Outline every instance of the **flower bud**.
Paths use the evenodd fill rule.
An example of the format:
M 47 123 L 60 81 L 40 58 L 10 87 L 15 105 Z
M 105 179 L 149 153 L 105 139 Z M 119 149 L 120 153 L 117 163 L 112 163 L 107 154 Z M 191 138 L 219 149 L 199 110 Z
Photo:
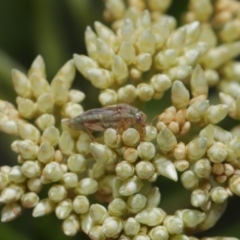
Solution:
M 87 156 L 85 155 L 89 154 L 90 150 L 89 151 L 89 146 L 92 140 L 88 134 L 84 132 L 81 132 L 76 143 L 76 148 L 77 152 L 83 155 L 83 156 Z
M 62 224 L 62 229 L 65 235 L 69 236 L 73 236 L 76 235 L 80 228 L 80 224 L 77 216 L 72 214 L 73 215 L 71 215 L 65 219 L 64 220 Z
M 1 221 L 3 222 L 7 222 L 13 220 L 19 216 L 23 211 L 23 210 L 22 206 L 18 203 L 11 203 L 7 204 L 4 204 L 6 205 L 2 208 L 1 215 Z
M 21 116 L 27 119 L 30 119 L 34 117 L 36 112 L 36 106 L 34 102 L 32 100 L 28 99 L 23 99 L 18 105 L 18 110 Z
M 54 159 L 55 153 L 55 151 L 53 147 L 48 143 L 47 142 L 43 142 L 40 146 L 38 152 L 37 157 L 40 162 L 45 164 L 50 162 Z
M 117 237 L 120 233 L 122 230 L 123 226 L 122 222 L 119 218 L 115 217 L 108 217 L 108 219 L 107 217 L 103 223 L 102 228 L 102 230 L 103 232 L 107 238 L 117 238 Z
M 21 170 L 24 175 L 28 178 L 35 178 L 41 176 L 42 171 L 42 167 L 40 163 L 38 161 L 34 161 L 28 160 L 30 161 L 25 161 L 21 167 Z
M 102 93 L 99 94 L 99 98 L 98 98 L 100 103 L 101 103 L 102 106 L 107 106 L 116 104 L 118 100 L 118 97 L 116 91 L 111 89 L 106 89 L 100 92 Z
M 135 217 L 137 221 L 148 226 L 156 226 L 162 223 L 163 219 L 165 218 L 166 214 L 161 208 L 147 208 L 149 209 L 145 209 L 138 213 Z
M 33 125 L 21 122 L 20 124 L 20 121 L 17 125 L 19 133 L 20 136 L 24 139 L 34 141 L 32 142 L 36 143 L 38 142 L 40 138 L 40 134 L 39 130 L 35 127 Z
M 205 114 L 205 118 L 208 124 L 209 123 L 216 124 L 218 123 L 226 117 L 228 113 L 228 106 L 224 104 L 220 104 L 213 106 L 213 105 L 209 107 L 207 113 Z
M 130 85 L 126 85 L 118 89 L 117 94 L 118 98 L 118 102 L 129 103 L 131 103 L 136 100 L 137 94 L 135 86 L 128 84 Z
M 96 192 L 98 188 L 98 182 L 96 180 L 89 178 L 85 178 L 83 179 L 79 182 L 78 183 L 76 187 L 76 190 L 78 194 L 87 195 L 88 195 L 92 194 Z
M 191 161 L 195 161 L 199 159 L 205 154 L 207 146 L 207 139 L 204 137 L 200 137 L 191 141 L 187 146 L 187 155 L 189 160 Z
M 14 183 L 21 183 L 25 182 L 26 178 L 25 175 L 20 166 L 13 166 L 9 172 L 8 175 L 8 180 Z
M 112 70 L 114 77 L 115 81 L 120 85 L 126 82 L 127 79 L 129 74 L 127 65 L 126 64 L 122 58 L 118 55 L 115 55 L 114 58 L 112 65 Z
M 163 225 L 167 230 L 168 233 L 173 235 L 175 234 L 179 234 L 183 232 L 184 225 L 183 221 L 180 217 L 174 216 L 169 216 L 171 215 L 167 216 L 164 220 Z
M 156 152 L 155 147 L 152 143 L 148 142 L 142 142 L 138 145 L 137 149 L 139 157 L 143 160 L 148 160 L 152 159 L 155 155 Z
M 135 170 L 133 165 L 126 161 L 121 161 L 123 162 L 118 163 L 115 170 L 118 177 L 123 180 L 128 178 L 132 176 L 133 175 Z
M 194 166 L 194 171 L 198 178 L 203 178 L 208 179 L 211 173 L 212 169 L 210 162 L 208 159 L 201 159 L 197 161 Z
M 218 203 L 222 203 L 227 200 L 227 199 L 229 196 L 227 189 L 224 188 L 224 187 L 218 186 L 220 187 L 215 187 L 211 189 L 210 194 L 212 201 L 218 204 Z
M 39 202 L 39 198 L 37 194 L 33 192 L 27 192 L 29 193 L 25 193 L 21 198 L 21 203 L 24 208 L 31 208 L 35 207 L 38 203 Z
M 34 216 L 32 217 L 38 217 L 46 215 L 54 211 L 55 207 L 55 203 L 50 200 L 51 199 L 46 198 L 44 199 L 43 199 L 34 207 L 32 215 Z
M 138 143 L 140 139 L 140 135 L 138 131 L 136 129 L 132 128 L 129 128 L 123 132 L 122 137 L 123 144 L 127 145 L 128 146 L 134 146 Z M 138 153 L 139 155 L 139 150 Z
M 86 213 L 89 209 L 90 204 L 88 198 L 85 196 L 78 195 L 74 198 L 73 203 L 73 210 L 78 214 L 82 214 Z
M 62 177 L 63 174 L 61 166 L 56 162 L 51 162 L 47 164 L 44 168 L 42 173 L 45 178 L 50 181 L 55 182 L 59 181 Z
M 70 172 L 66 172 L 68 173 L 64 173 L 61 180 L 63 185 L 68 188 L 71 188 L 76 187 L 76 186 L 78 182 L 78 175 L 76 173 Z
M 127 203 L 127 207 L 129 212 L 132 213 L 137 213 L 139 212 L 145 207 L 147 200 L 145 196 L 141 194 L 135 194 L 133 195 L 132 195 L 128 198 Z
M 54 202 L 59 202 L 63 200 L 67 197 L 67 191 L 65 187 L 61 185 L 54 185 L 49 189 L 48 194 L 49 199 L 53 201 Z
M 66 219 L 68 217 L 72 210 L 72 201 L 70 199 L 66 199 L 62 201 L 58 203 L 58 204 L 55 209 L 55 213 L 58 219 Z
M 177 143 L 176 137 L 174 135 L 168 128 L 165 127 L 161 129 L 161 130 L 157 136 L 157 142 L 160 148 L 163 153 L 166 153 L 172 150 L 176 147 Z
M 36 104 L 37 108 L 40 113 L 48 113 L 52 112 L 52 109 L 53 111 L 55 101 L 53 97 L 50 93 L 44 93 L 40 95 L 37 99 Z
M 208 157 L 211 162 L 218 163 L 222 162 L 226 159 L 227 155 L 226 147 L 223 143 L 219 142 L 214 143 L 209 149 L 208 148 L 207 155 Z
M 112 216 L 119 216 L 123 215 L 127 207 L 126 203 L 125 202 L 125 201 L 120 198 L 116 198 L 114 199 L 109 203 L 108 208 L 108 213 Z
M 135 64 L 137 69 L 143 72 L 147 71 L 151 68 L 152 62 L 152 58 L 151 54 L 147 53 L 141 53 L 137 56 L 136 57 Z
M 201 100 L 197 101 L 188 107 L 186 115 L 187 119 L 191 122 L 200 122 L 204 115 L 207 111 L 209 107 L 209 101 L 207 100 Z
M 147 179 L 154 175 L 155 169 L 152 163 L 147 161 L 141 161 L 137 163 L 136 168 L 135 166 L 136 172 L 137 174 L 140 179 Z
M 48 143 L 49 144 L 54 147 L 55 146 L 57 145 L 59 138 L 60 134 L 58 129 L 56 127 L 52 126 L 51 126 L 47 128 L 46 128 L 43 133 L 41 137 L 41 141 L 44 142 Z
M 74 154 L 70 156 L 67 161 L 67 165 L 70 171 L 78 173 L 80 173 L 84 171 L 85 171 L 86 165 L 86 161 L 84 157 L 80 154 Z
M 149 233 L 148 233 L 150 237 L 152 240 L 156 240 L 160 239 L 163 240 L 167 240 L 169 239 L 169 235 L 167 230 L 166 227 L 162 226 L 157 226 L 153 228 L 152 228 Z
M 40 178 L 32 178 L 28 180 L 27 185 L 28 189 L 33 192 L 37 192 L 36 193 L 40 192 L 42 188 L 42 184 Z
M 3 189 L 2 193 L 1 191 L 0 201 L 3 203 L 10 203 L 18 201 L 22 196 L 24 194 L 25 190 L 23 186 L 14 184 L 12 184 Z
M 190 170 L 186 170 L 188 171 L 183 172 L 181 176 L 181 181 L 183 185 L 186 189 L 190 189 L 190 190 L 195 188 L 197 187 L 199 183 L 199 179 L 198 178 L 194 172 Z
M 118 54 L 126 63 L 127 65 L 131 64 L 134 60 L 136 55 L 135 49 L 132 43 L 128 42 L 129 41 L 125 41 L 121 43 Z
M 119 193 L 124 196 L 129 196 L 133 194 L 138 192 L 141 189 L 142 185 L 142 181 L 136 176 L 132 176 L 134 177 L 129 178 L 122 183 L 120 189 L 119 188 Z
M 126 220 L 123 225 L 123 228 L 126 235 L 135 236 L 140 230 L 140 224 L 135 218 L 131 217 L 130 217 L 127 219 Z
M 102 225 L 105 220 L 109 217 L 109 215 L 105 207 L 99 204 L 93 204 L 90 206 L 89 213 L 90 211 L 90 216 L 94 224 L 98 225 Z
M 65 131 L 64 130 L 59 139 L 59 149 L 64 153 L 62 154 L 66 154 L 68 155 L 72 153 L 73 149 L 75 144 L 74 141 L 71 136 L 69 132 Z
M 134 163 L 138 158 L 138 153 L 136 149 L 131 147 L 127 147 L 124 151 L 123 153 L 123 157 L 126 161 L 130 163 Z
M 200 189 L 196 189 L 192 191 L 191 196 L 191 204 L 195 207 L 201 207 L 206 204 L 209 199 L 209 192 L 206 190 Z
M 42 131 L 46 130 L 46 129 L 54 126 L 55 124 L 55 119 L 53 115 L 49 114 L 42 114 L 41 116 L 36 119 L 36 124 L 40 129 Z
M 112 128 L 108 128 L 104 133 L 104 140 L 105 144 L 111 148 L 119 148 L 121 145 L 121 137 L 117 132 L 116 130 Z

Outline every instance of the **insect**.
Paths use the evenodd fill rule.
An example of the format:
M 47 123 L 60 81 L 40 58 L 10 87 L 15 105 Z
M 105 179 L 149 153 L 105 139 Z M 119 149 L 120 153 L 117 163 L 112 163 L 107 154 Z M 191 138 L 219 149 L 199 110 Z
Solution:
M 140 127 L 142 130 L 145 126 L 146 122 L 146 116 L 143 112 L 136 108 L 132 106 L 127 104 L 122 103 L 115 105 L 101 108 L 93 109 L 87 111 L 80 115 L 72 119 L 67 120 L 67 124 L 71 129 L 76 130 L 85 130 L 92 137 L 90 131 L 103 131 L 109 128 L 113 128 L 118 130 L 118 131 L 122 129 L 126 129 L 132 125 L 138 129 Z

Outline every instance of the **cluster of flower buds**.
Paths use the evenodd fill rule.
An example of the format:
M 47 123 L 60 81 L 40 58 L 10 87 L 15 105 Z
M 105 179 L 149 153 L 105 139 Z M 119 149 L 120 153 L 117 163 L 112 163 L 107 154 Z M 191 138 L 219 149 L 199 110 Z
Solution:
M 240 172 L 239 168 L 240 150 L 239 145 L 240 141 L 239 126 L 229 132 L 217 125 L 228 115 L 236 120 L 240 120 L 240 88 L 238 83 L 231 79 L 240 78 L 239 63 L 230 61 L 240 53 L 240 45 L 238 32 L 228 35 L 229 29 L 235 29 L 238 23 L 234 6 L 240 9 L 240 5 L 231 0 L 229 7 L 223 10 L 227 0 L 218 0 L 213 3 L 209 0 L 191 0 L 189 12 L 184 17 L 188 23 L 178 28 L 174 18 L 163 14 L 171 4 L 171 0 L 130 0 L 128 9 L 122 0 L 106 0 L 105 18 L 113 22 L 113 30 L 95 21 L 96 34 L 89 26 L 86 30 L 85 37 L 88 56 L 74 54 L 73 58 L 62 67 L 50 83 L 46 79 L 44 60 L 39 55 L 34 61 L 27 75 L 16 70 L 12 70 L 12 78 L 17 97 L 17 109 L 10 103 L 0 100 L 0 131 L 19 137 L 10 146 L 17 155 L 18 166 L 0 166 L 0 203 L 4 205 L 1 212 L 1 221 L 6 222 L 12 220 L 21 214 L 24 208 L 33 208 L 33 217 L 39 217 L 54 212 L 57 218 L 62 220 L 62 228 L 65 235 L 72 236 L 83 230 L 92 240 L 116 239 L 153 240 L 183 239 L 198 240 L 190 234 L 212 228 L 226 209 L 227 199 L 233 195 L 240 196 Z M 133 103 L 137 98 L 143 102 L 161 98 L 166 90 L 170 89 L 172 103 L 162 112 L 157 111 L 157 124 L 143 123 L 136 127 L 132 124 L 125 128 L 124 119 L 113 124 L 117 128 L 107 128 L 101 138 L 93 139 L 88 130 L 100 130 L 103 123 L 100 112 L 84 120 L 83 131 L 74 130 L 66 123 L 65 118 L 71 119 L 83 113 L 81 102 L 84 98 L 84 92 L 70 89 L 75 75 L 75 68 L 97 88 L 102 90 L 99 96 L 100 103 L 104 106 L 120 103 Z M 191 191 L 190 201 L 193 209 L 182 209 L 170 214 L 161 207 L 161 194 L 160 189 L 151 185 L 158 180 L 160 175 L 175 182 L 179 180 L 184 188 Z M 210 87 L 219 83 L 220 93 L 220 103 L 213 105 L 209 100 L 208 92 Z M 219 45 L 214 31 L 216 26 L 221 26 L 217 31 L 223 44 Z M 42 200 L 40 192 L 47 186 L 47 197 Z M 131 111 L 118 116 L 133 117 Z M 94 204 L 90 201 L 90 197 L 96 200 Z M 213 22 L 208 23 L 210 16 Z

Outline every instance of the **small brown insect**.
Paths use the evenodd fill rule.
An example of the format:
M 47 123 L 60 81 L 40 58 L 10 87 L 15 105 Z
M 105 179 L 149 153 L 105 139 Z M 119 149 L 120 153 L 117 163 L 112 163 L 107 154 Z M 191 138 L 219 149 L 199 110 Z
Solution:
M 103 131 L 109 128 L 113 128 L 118 130 L 126 129 L 131 126 L 137 127 L 137 130 L 140 126 L 142 130 L 145 126 L 146 122 L 146 116 L 143 112 L 136 108 L 130 105 L 122 103 L 122 104 L 89 110 L 78 116 L 72 119 L 68 120 L 66 122 L 69 127 L 74 130 L 83 130 L 87 131 L 92 138 L 90 131 Z

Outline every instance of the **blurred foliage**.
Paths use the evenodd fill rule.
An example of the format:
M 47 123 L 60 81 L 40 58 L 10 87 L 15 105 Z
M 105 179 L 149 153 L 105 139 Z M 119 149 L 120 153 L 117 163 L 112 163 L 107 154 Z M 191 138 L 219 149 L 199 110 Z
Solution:
M 38 54 L 41 54 L 45 60 L 48 79 L 50 81 L 61 66 L 67 61 L 72 58 L 73 53 L 86 54 L 84 39 L 84 32 L 87 25 L 93 26 L 94 21 L 100 21 L 105 23 L 102 16 L 104 6 L 101 0 L 5 0 L 1 0 L 0 9 L 0 98 L 15 103 L 15 94 L 12 86 L 11 77 L 11 69 L 16 68 L 26 73 L 32 62 Z M 74 237 L 66 237 L 61 230 L 61 221 L 56 218 L 54 214 L 44 217 L 33 219 L 31 215 L 32 210 L 26 210 L 23 216 L 9 223 L 0 223 L 0 227 L 1 239 L 35 240 L 50 239 L 64 240 L 67 239 L 88 239 L 85 234 L 81 233 Z M 184 190 L 180 183 L 175 184 L 161 177 L 157 183 L 163 195 L 161 207 L 172 213 L 177 209 L 185 207 L 190 207 L 190 203 L 185 201 L 189 198 L 190 192 Z M 239 226 L 239 217 L 233 217 L 232 213 L 236 212 L 237 199 L 235 196 L 232 200 L 223 217 L 215 227 L 204 233 L 200 236 L 207 236 L 226 235 L 240 237 Z M 99 106 L 98 99 L 98 90 L 94 89 L 89 82 L 85 80 L 77 73 L 73 88 L 81 89 L 87 95 L 83 105 L 85 109 L 89 109 L 93 107 Z M 10 144 L 13 138 L 0 132 L 0 164 L 15 165 L 17 160 L 15 154 L 11 152 Z M 186 9 L 187 4 L 187 0 L 174 1 L 168 13 L 176 17 L 180 21 L 182 12 Z M 148 103 L 146 109 L 150 109 L 149 113 L 150 117 L 154 117 L 151 108 L 164 109 L 169 100 L 166 96 L 161 102 L 153 101 L 152 103 Z

